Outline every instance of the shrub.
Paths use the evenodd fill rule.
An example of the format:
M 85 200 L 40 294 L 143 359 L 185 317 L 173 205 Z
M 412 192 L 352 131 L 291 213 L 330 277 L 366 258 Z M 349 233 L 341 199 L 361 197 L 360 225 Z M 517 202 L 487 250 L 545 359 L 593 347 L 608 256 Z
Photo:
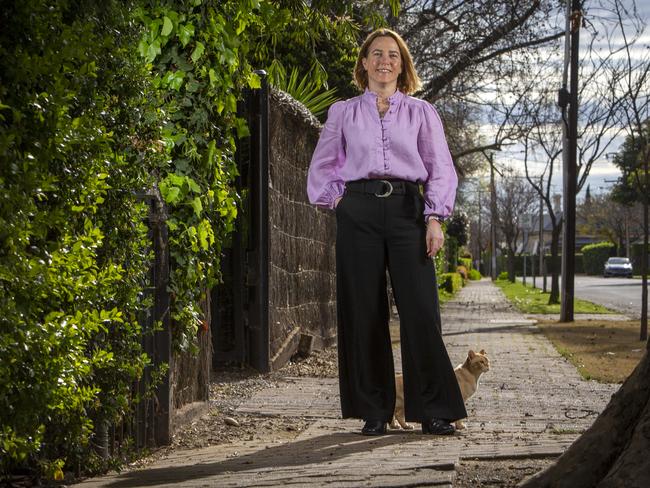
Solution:
M 136 319 L 146 310 L 145 289 L 149 258 L 145 206 L 137 201 L 134 194 L 152 186 L 151 168 L 161 161 L 157 114 L 148 104 L 151 93 L 148 77 L 136 51 L 136 33 L 122 1 L 82 2 L 24 0 L 3 6 L 0 15 L 0 141 L 0 469 L 41 466 L 46 475 L 61 476 L 62 467 L 90 466 L 90 438 L 97 422 L 118 422 L 132 409 L 131 388 L 149 362 L 140 345 L 142 333 Z
M 459 275 L 460 274 L 464 282 L 466 282 L 468 279 L 468 271 L 466 267 L 462 265 L 458 266 L 457 265 L 456 271 Z
M 509 280 L 509 276 L 507 271 L 503 271 L 497 276 L 497 280 L 503 281 L 508 280 Z
M 471 257 L 460 257 L 458 260 L 460 265 L 464 266 L 467 270 L 471 270 L 473 268 L 472 264 L 472 260 Z
M 590 275 L 597 275 L 603 272 L 604 265 L 607 260 L 615 251 L 616 247 L 613 243 L 605 241 L 603 242 L 587 245 L 582 248 L 584 272 Z
M 478 270 L 474 269 L 470 269 L 469 274 L 469 279 L 472 280 L 479 280 L 482 278 L 481 274 Z
M 462 276 L 458 273 L 443 273 L 440 278 L 439 282 L 438 287 L 444 290 L 449 293 L 454 294 L 460 290 L 463 286 L 463 280 Z

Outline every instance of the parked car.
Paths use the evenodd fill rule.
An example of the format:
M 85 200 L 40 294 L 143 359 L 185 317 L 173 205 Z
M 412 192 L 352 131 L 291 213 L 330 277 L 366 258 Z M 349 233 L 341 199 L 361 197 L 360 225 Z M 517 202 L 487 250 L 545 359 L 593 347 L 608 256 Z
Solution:
M 633 275 L 633 271 L 632 264 L 628 258 L 624 257 L 610 257 L 607 261 L 604 266 L 603 277 L 614 276 L 625 276 L 631 278 Z

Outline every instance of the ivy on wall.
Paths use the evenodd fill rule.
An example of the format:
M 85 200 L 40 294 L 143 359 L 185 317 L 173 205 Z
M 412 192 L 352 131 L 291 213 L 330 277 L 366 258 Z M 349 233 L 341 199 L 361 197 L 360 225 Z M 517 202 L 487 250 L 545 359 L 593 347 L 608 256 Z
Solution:
M 154 85 L 160 92 L 160 111 L 166 118 L 162 138 L 169 153 L 169 163 L 160 171 L 160 191 L 170 209 L 170 254 L 172 258 L 171 288 L 173 295 L 174 343 L 178 349 L 191 349 L 203 318 L 198 305 L 206 290 L 214 285 L 219 277 L 219 261 L 222 244 L 233 228 L 240 199 L 233 186 L 237 171 L 234 160 L 236 138 L 248 134 L 245 121 L 237 116 L 237 103 L 243 88 L 260 88 L 260 81 L 252 66 L 267 68 L 271 75 L 293 60 L 300 59 L 313 75 L 316 85 L 326 83 L 327 71 L 318 61 L 316 46 L 324 42 L 328 44 L 327 50 L 337 53 L 346 60 L 346 71 L 350 74 L 356 57 L 358 26 L 346 13 L 352 13 L 352 7 L 333 1 L 321 1 L 314 9 L 301 2 L 261 0 L 234 0 L 226 2 L 192 0 L 185 2 L 149 1 L 134 13 L 144 29 L 137 49 L 150 68 Z M 367 5 L 360 22 L 380 22 Z M 399 4 L 393 0 L 390 4 L 397 10 Z
M 246 46 L 244 34 L 249 23 L 255 16 L 249 8 L 260 2 L 204 2 L 196 0 L 184 4 L 152 2 L 150 7 L 137 9 L 135 16 L 143 26 L 144 30 L 137 49 L 149 67 L 153 85 L 159 92 L 159 111 L 165 114 L 162 136 L 169 158 L 159 175 L 159 189 L 169 208 L 170 254 L 172 260 L 171 289 L 173 300 L 172 317 L 174 321 L 173 337 L 176 348 L 186 350 L 192 348 L 202 318 L 199 303 L 207 289 L 215 284 L 218 274 L 221 245 L 233 228 L 238 200 L 233 184 L 237 171 L 234 161 L 235 135 L 246 135 L 245 121 L 236 117 L 238 86 L 259 87 L 261 82 L 245 62 Z

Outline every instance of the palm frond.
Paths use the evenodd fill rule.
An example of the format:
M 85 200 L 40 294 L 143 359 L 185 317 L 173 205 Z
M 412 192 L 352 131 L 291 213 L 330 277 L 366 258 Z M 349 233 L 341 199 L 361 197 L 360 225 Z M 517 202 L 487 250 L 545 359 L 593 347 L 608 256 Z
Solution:
M 317 71 L 319 67 L 314 65 L 302 78 L 297 67 L 293 67 L 288 76 L 283 66 L 275 59 L 268 71 L 273 75 L 269 77 L 272 85 L 281 90 L 285 91 L 295 99 L 303 104 L 317 118 L 324 114 L 331 104 L 339 100 L 336 96 L 336 88 L 328 89 L 323 88 L 324 83 L 321 80 L 320 73 Z

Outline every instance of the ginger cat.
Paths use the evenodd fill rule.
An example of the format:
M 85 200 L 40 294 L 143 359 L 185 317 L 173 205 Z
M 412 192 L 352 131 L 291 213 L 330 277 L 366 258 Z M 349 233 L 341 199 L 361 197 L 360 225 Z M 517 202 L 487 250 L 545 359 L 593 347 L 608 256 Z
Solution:
M 482 373 L 489 371 L 490 367 L 489 360 L 484 349 L 477 353 L 470 349 L 468 355 L 464 363 L 457 366 L 454 370 L 461 392 L 464 403 L 477 391 L 479 380 Z M 461 430 L 466 427 L 465 423 L 461 420 L 456 420 L 455 425 L 456 429 Z
M 470 350 L 464 363 L 457 366 L 454 370 L 461 391 L 462 397 L 465 402 L 476 392 L 481 374 L 490 370 L 489 360 L 484 349 L 477 353 L 472 350 Z M 407 430 L 414 429 L 413 425 L 406 422 L 404 408 L 403 375 L 398 373 L 395 378 L 396 398 L 395 410 L 393 418 L 390 424 L 390 428 L 395 429 L 401 428 Z M 465 424 L 461 419 L 455 422 L 456 429 L 461 430 L 465 428 Z
M 393 418 L 390 424 L 390 428 L 395 429 L 401 428 L 407 430 L 411 430 L 415 427 L 405 421 L 404 401 L 403 374 L 396 374 L 395 378 L 396 400 Z

